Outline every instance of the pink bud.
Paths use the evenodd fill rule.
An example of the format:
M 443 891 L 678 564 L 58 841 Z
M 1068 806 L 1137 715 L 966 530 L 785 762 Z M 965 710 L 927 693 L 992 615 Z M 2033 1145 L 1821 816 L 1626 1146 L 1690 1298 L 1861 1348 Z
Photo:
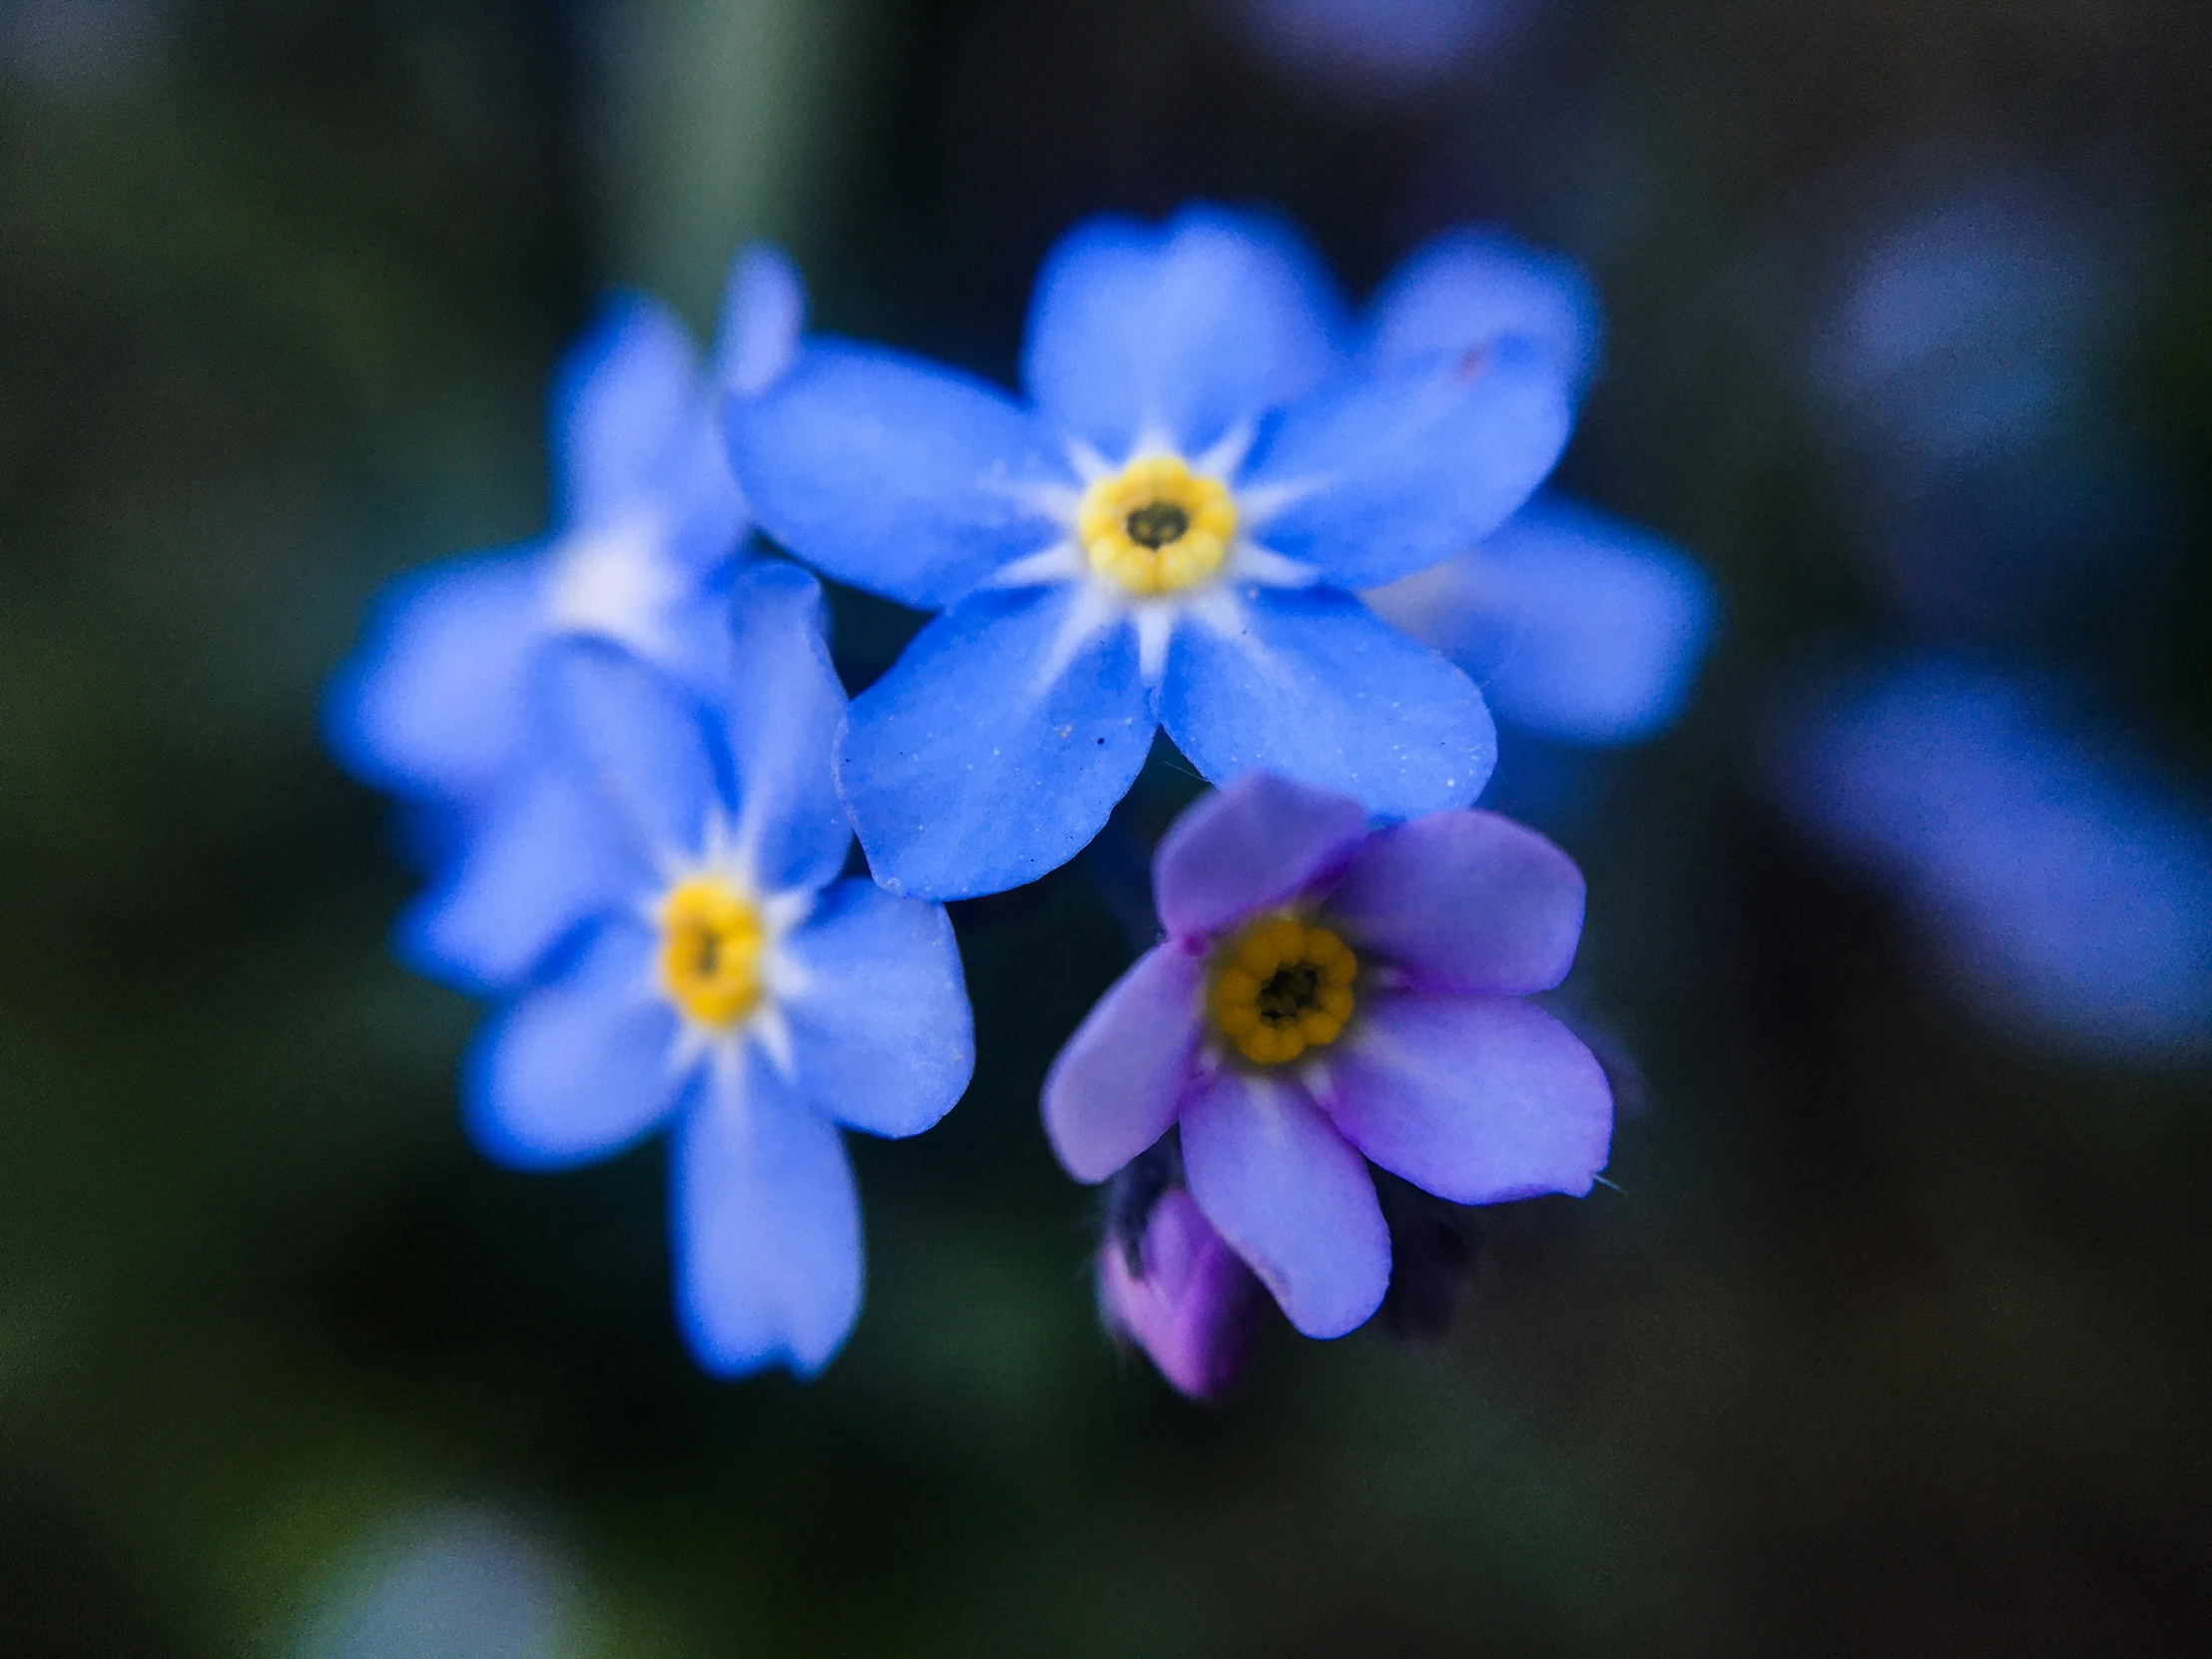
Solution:
M 1173 1387 L 1192 1399 L 1216 1399 L 1243 1375 L 1265 1299 L 1258 1280 L 1212 1227 L 1186 1189 L 1173 1188 L 1160 1197 L 1147 1220 L 1139 1251 L 1142 1273 L 1132 1272 L 1124 1248 L 1110 1239 L 1099 1258 L 1099 1299 L 1103 1318 L 1112 1333 L 1141 1347 Z

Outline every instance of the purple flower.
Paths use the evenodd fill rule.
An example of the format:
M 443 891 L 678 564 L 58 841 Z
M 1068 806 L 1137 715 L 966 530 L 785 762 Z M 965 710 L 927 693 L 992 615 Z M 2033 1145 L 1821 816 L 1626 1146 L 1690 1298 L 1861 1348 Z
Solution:
M 1167 1381 L 1182 1393 L 1201 1400 L 1219 1397 L 1239 1379 L 1249 1358 L 1262 1307 L 1259 1282 L 1207 1219 L 1186 1188 L 1173 1188 L 1158 1197 L 1135 1242 L 1110 1237 L 1099 1255 L 1098 1290 L 1101 1313 L 1110 1331 L 1143 1349 Z
M 1390 1242 L 1367 1160 L 1456 1204 L 1484 1204 L 1547 1193 L 1585 1194 L 1607 1159 L 1613 1106 L 1600 1064 L 1564 1026 L 1523 998 L 1561 982 L 1580 937 L 1585 884 L 1569 858 L 1535 833 L 1485 811 L 1444 811 L 1372 832 L 1357 802 L 1254 774 L 1188 811 L 1163 839 L 1153 871 L 1165 938 L 1111 988 L 1055 1060 L 1042 1094 L 1046 1131 L 1064 1166 L 1081 1181 L 1100 1182 L 1178 1127 L 1185 1178 L 1195 1206 L 1309 1337 L 1339 1337 L 1364 1323 L 1381 1304 L 1390 1276 Z

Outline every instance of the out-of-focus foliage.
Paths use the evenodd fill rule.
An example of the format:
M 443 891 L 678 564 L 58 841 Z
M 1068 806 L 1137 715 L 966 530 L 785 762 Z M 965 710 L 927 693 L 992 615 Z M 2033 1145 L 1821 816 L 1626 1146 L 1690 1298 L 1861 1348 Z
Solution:
M 2212 1616 L 2210 1096 L 2201 1070 L 2065 1060 L 1985 1019 L 1901 895 L 1791 825 L 1761 761 L 1783 710 L 1829 664 L 1943 643 L 1952 623 L 1896 581 L 1898 476 L 1822 354 L 1885 230 L 2058 180 L 2118 294 L 2065 368 L 2156 514 L 2078 520 L 2056 570 L 2115 574 L 2000 644 L 2084 680 L 2133 749 L 2211 778 L 2212 162 L 2202 85 L 2212 18 L 2189 0 L 1545 3 L 1382 94 L 1324 84 L 1253 41 L 1253 5 L 1186 0 L 853 0 L 840 6 L 0 1 L 0 1631 L 24 1655 L 327 1654 L 445 1594 L 516 1609 L 480 1654 L 1022 1653 L 1213 1655 L 2183 1651 Z M 926 1138 L 856 1147 L 872 1278 L 852 1345 L 817 1383 L 715 1384 L 686 1362 L 670 1315 L 657 1155 L 548 1180 L 488 1168 L 457 1127 L 453 1065 L 476 1011 L 394 966 L 383 937 L 408 888 L 381 807 L 317 754 L 313 704 L 375 583 L 410 564 L 541 530 L 546 376 L 605 283 L 650 278 L 705 326 L 727 254 L 761 231 L 794 245 L 827 325 L 1007 374 L 1037 255 L 1074 218 L 1107 206 L 1158 214 L 1195 195 L 1279 203 L 1365 281 L 1433 230 L 1492 220 L 1591 264 L 1609 344 L 1560 484 L 1694 552 L 1719 580 L 1726 630 L 1681 726 L 1582 769 L 1554 824 L 1590 877 L 1589 931 L 1568 1006 L 1635 1080 L 1605 1193 L 1488 1212 L 1449 1337 L 1269 1343 L 1225 1410 L 1191 1409 L 1100 1336 L 1085 1275 L 1098 1224 L 1045 1150 L 1034 1102 L 1050 1054 L 1133 952 L 1126 877 L 1189 789 L 1171 768 L 1150 773 L 1092 853 L 1037 886 L 955 909 L 978 1013 L 976 1087 Z M 913 619 L 843 595 L 836 651 L 855 686 L 888 666 Z

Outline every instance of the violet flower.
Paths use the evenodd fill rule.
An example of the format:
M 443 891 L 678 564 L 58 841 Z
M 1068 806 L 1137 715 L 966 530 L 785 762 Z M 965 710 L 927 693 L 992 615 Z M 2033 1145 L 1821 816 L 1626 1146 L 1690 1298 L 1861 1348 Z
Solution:
M 1054 1062 L 1043 1091 L 1045 1129 L 1062 1163 L 1079 1181 L 1100 1182 L 1178 1127 L 1186 1184 L 1197 1209 L 1309 1337 L 1346 1335 L 1377 1312 L 1390 1280 L 1390 1240 L 1367 1160 L 1452 1203 L 1484 1204 L 1548 1193 L 1586 1194 L 1607 1158 L 1613 1106 L 1603 1069 L 1577 1037 L 1524 997 L 1559 984 L 1571 963 L 1581 930 L 1585 884 L 1571 860 L 1540 835 L 1485 811 L 1443 811 L 1372 832 L 1357 802 L 1255 774 L 1187 811 L 1162 841 L 1153 870 L 1164 939 L 1110 988 Z

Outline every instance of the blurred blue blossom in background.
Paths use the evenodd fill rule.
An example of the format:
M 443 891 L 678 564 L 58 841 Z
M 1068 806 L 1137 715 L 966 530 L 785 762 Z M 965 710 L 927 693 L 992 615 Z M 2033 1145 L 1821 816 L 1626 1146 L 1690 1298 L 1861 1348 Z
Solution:
M 487 1506 L 455 1506 L 414 1513 L 361 1544 L 329 1573 L 284 1651 L 288 1659 L 560 1659 L 578 1652 L 581 1600 L 569 1564 L 512 1516 Z
M 1814 377 L 1858 464 L 1856 489 L 1889 591 L 1920 626 L 1960 635 L 2020 634 L 2074 615 L 2155 551 L 2171 514 L 2139 440 L 2116 415 L 2112 359 L 2143 319 L 2148 230 L 2128 192 L 2092 201 L 2067 180 L 2028 175 L 1987 180 L 1919 211 L 1885 221 L 1849 259 L 1813 354 Z
M 1347 98 L 1400 99 L 1429 91 L 1463 65 L 1499 44 L 1538 0 L 1227 0 L 1256 52 L 1288 74 Z
M 1541 495 L 1477 548 L 1364 596 L 1379 614 L 1451 658 L 1478 682 L 1498 723 L 1561 744 L 1602 748 L 1641 740 L 1663 728 L 1679 713 L 1712 636 L 1717 604 L 1710 584 L 1687 555 L 1658 538 L 1577 502 Z
M 769 560 L 733 583 L 736 674 L 711 707 L 621 649 L 593 640 L 565 645 L 553 666 L 560 727 L 619 827 L 599 905 L 543 982 L 526 989 L 483 1034 L 470 1066 L 466 1104 L 477 1139 L 497 1159 L 537 1169 L 603 1158 L 665 1123 L 673 1124 L 672 1231 L 684 1331 L 703 1365 L 730 1374 L 782 1363 L 810 1375 L 839 1348 L 858 1312 L 861 1276 L 858 1207 L 837 1126 L 902 1137 L 934 1125 L 967 1088 L 975 1054 L 960 961 L 942 908 L 839 875 L 851 840 L 829 765 L 844 702 L 823 644 L 820 588 L 804 571 Z
M 702 696 L 717 696 L 728 680 L 727 586 L 747 528 L 747 511 L 718 436 L 721 396 L 751 394 L 781 372 L 797 342 L 803 301 L 796 274 L 777 253 L 755 248 L 734 266 L 715 359 L 703 374 L 682 323 L 650 297 L 622 298 L 561 365 L 552 419 L 561 529 L 518 550 L 454 560 L 395 580 L 378 598 L 360 644 L 332 683 L 323 711 L 331 748 L 355 776 L 394 793 L 413 809 L 436 869 L 431 888 L 400 923 L 400 951 L 414 967 L 464 988 L 493 991 L 525 976 L 594 896 L 607 863 L 583 785 L 543 739 L 538 674 L 549 646 L 572 636 L 611 640 L 664 668 Z
M 1346 359 L 1342 306 L 1307 246 L 1272 219 L 1190 208 L 1162 230 L 1110 218 L 1079 227 L 1049 255 L 1035 289 L 1022 369 L 1034 413 L 980 382 L 879 349 L 817 341 L 764 397 L 731 404 L 733 454 L 766 531 L 831 576 L 940 615 L 886 677 L 855 700 L 839 774 L 874 874 L 893 889 L 956 898 L 1031 881 L 1083 848 L 1133 782 L 1159 729 L 1212 781 L 1263 769 L 1357 797 L 1372 813 L 1400 818 L 1473 801 L 1494 763 L 1494 727 L 1474 685 L 1441 658 L 1380 622 L 1351 595 L 1468 548 L 1519 506 L 1553 466 L 1568 436 L 1570 365 L 1545 339 L 1504 333 L 1474 349 L 1408 349 L 1401 359 Z
M 0 73 L 65 96 L 84 97 L 116 93 L 155 68 L 168 45 L 173 23 L 171 0 L 13 0 L 0 7 Z
M 2092 1054 L 2139 1059 L 2185 1058 L 2212 1050 L 2212 816 L 2132 757 L 2128 741 L 2073 716 L 2047 684 L 1962 659 L 1920 654 L 1873 665 L 1809 699 L 1778 751 L 1779 787 L 1799 819 L 1841 853 L 1901 887 L 1922 920 L 1936 933 L 1965 989 L 1997 1017 Z

